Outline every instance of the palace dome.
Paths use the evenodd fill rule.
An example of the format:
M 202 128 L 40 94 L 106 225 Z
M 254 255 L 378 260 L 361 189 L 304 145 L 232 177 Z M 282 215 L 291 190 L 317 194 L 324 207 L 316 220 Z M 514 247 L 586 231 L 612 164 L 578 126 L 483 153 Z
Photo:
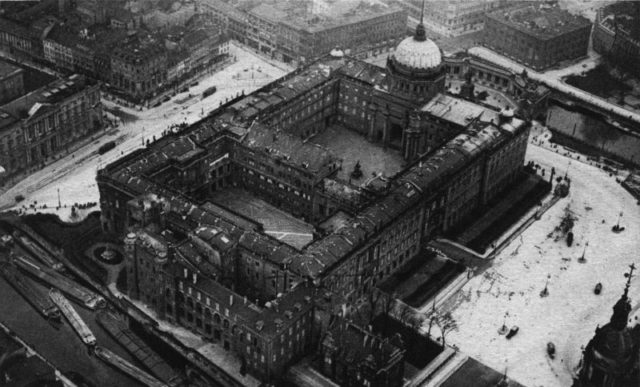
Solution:
M 637 344 L 630 329 L 626 328 L 622 330 L 618 330 L 611 326 L 611 324 L 608 324 L 598 330 L 592 342 L 592 348 L 599 356 L 600 360 L 610 364 L 608 365 L 615 368 L 627 364 L 633 357 L 635 353 Z
M 399 43 L 393 55 L 394 62 L 412 69 L 423 70 L 429 70 L 436 69 L 442 64 L 442 55 L 438 46 L 431 40 L 426 37 L 426 33 L 424 25 L 422 23 L 417 26 L 415 36 L 406 38 Z

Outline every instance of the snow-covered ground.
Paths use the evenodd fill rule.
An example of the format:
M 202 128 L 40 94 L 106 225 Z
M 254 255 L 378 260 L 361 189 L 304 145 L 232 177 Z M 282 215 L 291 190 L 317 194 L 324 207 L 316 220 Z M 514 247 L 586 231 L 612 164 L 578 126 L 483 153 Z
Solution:
M 75 203 L 99 202 L 99 194 L 95 178 L 97 170 L 116 160 L 126 154 L 141 147 L 144 141 L 158 136 L 171 125 L 183 122 L 193 123 L 219 106 L 225 99 L 234 97 L 243 91 L 248 93 L 284 75 L 293 69 L 283 64 L 267 61 L 241 47 L 230 45 L 230 53 L 236 57 L 237 61 L 220 71 L 200 80 L 199 84 L 187 92 L 178 94 L 169 101 L 158 107 L 140 111 L 123 107 L 118 108 L 123 111 L 136 116 L 137 120 L 127 123 L 75 152 L 53 163 L 23 180 L 0 196 L 0 210 L 18 209 L 37 201 L 37 209 L 29 211 L 52 212 L 57 214 L 64 220 L 70 220 L 71 206 Z M 118 147 L 101 156 L 96 153 L 99 146 L 109 141 L 115 141 Z M 202 100 L 201 95 L 204 90 L 215 85 L 218 92 Z M 15 197 L 20 194 L 25 196 L 25 201 L 15 204 Z M 56 210 L 58 203 L 58 188 L 63 209 Z M 105 107 L 115 107 L 111 101 L 103 101 Z M 81 210 L 79 220 L 84 213 L 97 208 Z M 45 204 L 47 209 L 38 208 Z
M 597 10 L 611 3 L 616 2 L 613 0 L 560 0 L 559 4 L 561 8 L 565 9 L 574 14 L 579 14 L 585 17 L 593 22 L 596 16 Z
M 447 335 L 447 342 L 456 346 L 464 353 L 473 357 L 500 371 L 507 370 L 509 376 L 526 386 L 563 387 L 571 385 L 572 373 L 580 358 L 581 350 L 593 336 L 596 327 L 609 321 L 614 303 L 621 297 L 625 282 L 624 274 L 631 263 L 640 264 L 637 253 L 640 249 L 640 206 L 607 172 L 586 163 L 576 161 L 542 147 L 530 145 L 527 158 L 536 162 L 548 171 L 553 167 L 562 175 L 566 170 L 571 181 L 571 191 L 568 197 L 561 200 L 497 256 L 492 266 L 469 282 L 447 306 L 458 324 L 458 330 Z M 567 206 L 577 218 L 574 228 L 575 240 L 573 247 L 568 248 L 564 240 L 556 241 L 548 236 L 560 222 Z M 505 313 L 507 326 L 519 325 L 521 331 L 510 340 L 498 334 L 498 329 L 502 326 Z M 636 278 L 632 282 L 630 294 L 635 314 L 640 307 L 640 281 Z M 555 360 L 551 360 L 546 353 L 546 342 L 553 342 L 558 350 Z M 623 211 L 621 223 L 627 229 L 618 235 L 610 231 Z M 603 283 L 602 295 L 595 295 L 593 289 L 598 282 Z M 587 240 L 586 263 L 582 264 L 576 260 L 582 255 Z M 539 297 L 547 279 L 549 292 L 548 297 Z

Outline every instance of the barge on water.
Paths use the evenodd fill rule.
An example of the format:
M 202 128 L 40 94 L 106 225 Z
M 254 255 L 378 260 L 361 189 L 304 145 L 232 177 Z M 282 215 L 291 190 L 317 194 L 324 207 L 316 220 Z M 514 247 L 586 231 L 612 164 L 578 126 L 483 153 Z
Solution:
M 8 262 L 0 262 L 0 273 L 12 287 L 36 309 L 44 318 L 57 322 L 59 322 L 61 318 L 60 310 L 47 296 L 45 292 L 35 287 L 25 276 L 20 273 L 14 265 Z
M 18 231 L 14 231 L 13 235 L 15 240 L 24 248 L 37 259 L 49 267 L 57 271 L 62 270 L 64 266 L 51 254 L 37 244 L 37 243 L 27 236 Z
M 182 385 L 183 381 L 181 376 L 167 363 L 161 358 L 140 338 L 129 328 L 127 323 L 123 319 L 112 313 L 103 310 L 97 313 L 96 319 L 99 325 L 104 329 L 134 357 L 144 365 L 155 377 L 171 386 L 177 386 Z
M 50 298 L 57 306 L 84 343 L 89 346 L 94 346 L 96 343 L 96 339 L 93 333 L 70 303 L 58 289 L 50 289 L 49 294 Z
M 102 360 L 130 376 L 132 378 L 149 387 L 170 387 L 152 376 L 111 351 L 103 347 L 96 346 L 94 351 L 96 356 Z
M 40 265 L 36 262 L 24 256 L 17 255 L 14 258 L 15 265 L 24 272 L 45 283 L 58 289 L 71 298 L 90 309 L 94 310 L 105 306 L 106 302 L 103 297 L 84 287 L 56 271 Z

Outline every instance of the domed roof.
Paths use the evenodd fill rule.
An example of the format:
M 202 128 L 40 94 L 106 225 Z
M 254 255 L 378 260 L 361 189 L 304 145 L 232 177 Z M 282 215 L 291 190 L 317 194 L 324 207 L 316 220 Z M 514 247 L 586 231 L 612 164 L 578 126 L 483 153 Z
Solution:
M 592 347 L 600 362 L 603 362 L 614 369 L 627 366 L 629 361 L 633 359 L 638 347 L 637 338 L 634 338 L 633 333 L 630 329 L 626 328 L 622 330 L 618 330 L 611 326 L 611 324 L 607 324 L 598 330 L 592 341 Z
M 397 63 L 414 69 L 427 70 L 435 69 L 442 64 L 442 56 L 439 47 L 431 40 L 427 38 L 423 24 L 419 24 L 416 30 L 415 36 L 409 37 L 400 42 L 395 51 L 393 57 Z
M 630 273 L 624 275 L 628 276 L 627 284 L 623 295 L 613 307 L 614 312 L 609 323 L 602 327 L 596 330 L 596 334 L 590 344 L 600 361 L 605 363 L 614 370 L 628 366 L 629 362 L 637 355 L 638 348 L 640 348 L 640 337 L 627 326 L 628 322 L 628 318 L 631 308 L 628 293 L 630 282 L 635 266 L 632 264 Z

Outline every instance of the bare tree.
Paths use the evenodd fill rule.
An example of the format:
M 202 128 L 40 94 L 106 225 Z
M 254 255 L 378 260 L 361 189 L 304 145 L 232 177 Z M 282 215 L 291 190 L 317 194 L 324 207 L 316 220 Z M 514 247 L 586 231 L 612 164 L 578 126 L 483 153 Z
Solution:
M 446 312 L 445 314 L 441 315 L 437 314 L 434 322 L 439 328 L 441 333 L 442 345 L 444 347 L 446 343 L 446 336 L 449 332 L 453 330 L 457 330 L 458 327 L 457 322 L 453 317 L 450 312 Z
M 436 312 L 435 303 L 435 299 L 434 299 L 431 311 L 428 313 L 427 318 L 429 319 L 429 323 L 427 335 L 430 337 L 431 337 L 431 331 L 436 318 Z

